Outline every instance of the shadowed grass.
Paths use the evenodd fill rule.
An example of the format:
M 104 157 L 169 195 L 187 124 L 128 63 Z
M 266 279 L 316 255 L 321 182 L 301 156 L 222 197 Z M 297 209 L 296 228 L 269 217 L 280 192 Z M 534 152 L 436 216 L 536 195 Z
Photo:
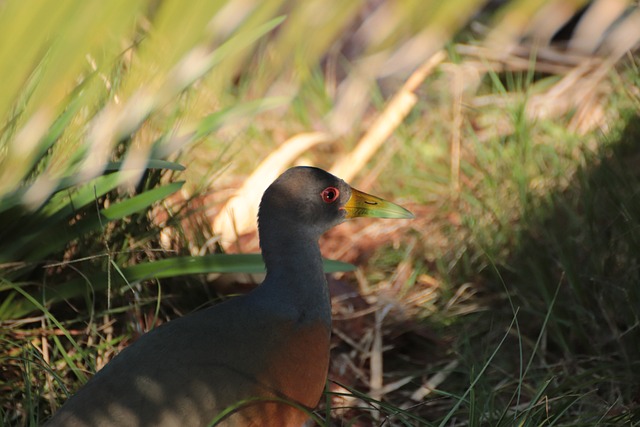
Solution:
M 379 10 L 366 2 L 267 0 L 247 9 L 234 2 L 115 2 L 103 5 L 72 2 L 64 6 L 20 9 L 20 1 L 12 0 L 0 12 L 0 27 L 14 40 L 0 55 L 0 71 L 7 96 L 0 101 L 0 215 L 4 227 L 0 232 L 0 365 L 0 420 L 7 425 L 40 425 L 70 393 L 141 333 L 220 297 L 205 273 L 213 271 L 259 271 L 256 259 L 236 265 L 237 258 L 185 257 L 219 249 L 205 212 L 228 197 L 228 191 L 280 142 L 309 129 L 331 130 L 335 140 L 306 153 L 305 161 L 325 166 L 346 154 L 405 74 L 459 30 L 482 1 L 382 3 Z M 496 59 L 464 56 L 451 44 L 452 61 L 445 64 L 416 91 L 418 103 L 360 175 L 362 183 L 379 188 L 418 214 L 407 230 L 368 230 L 375 237 L 358 255 L 364 261 L 372 253 L 370 267 L 342 280 L 361 283 L 365 310 L 391 312 L 375 333 L 383 336 L 379 352 L 384 393 L 370 385 L 372 327 L 355 312 L 341 334 L 353 343 L 337 342 L 333 365 L 358 374 L 340 382 L 352 400 L 347 409 L 332 406 L 337 392 L 326 393 L 325 424 L 382 425 L 638 425 L 640 266 L 638 67 L 632 56 L 620 70 L 611 70 L 600 88 L 579 80 L 575 87 L 600 94 L 599 104 L 607 114 L 599 129 L 582 135 L 571 130 L 579 105 L 547 117 L 531 115 L 531 102 L 565 77 L 538 72 L 539 52 L 523 57 L 519 68 L 489 67 Z M 506 29 L 512 17 L 533 4 L 507 2 L 493 15 L 496 27 Z M 344 89 L 366 73 L 362 106 Z M 420 400 L 411 398 L 417 389 L 435 383 Z M 545 106 L 552 107 L 570 96 L 565 93 Z M 167 245 L 157 235 L 173 232 Z M 396 243 L 373 252 L 383 241 Z M 352 364 L 339 365 L 344 353 Z

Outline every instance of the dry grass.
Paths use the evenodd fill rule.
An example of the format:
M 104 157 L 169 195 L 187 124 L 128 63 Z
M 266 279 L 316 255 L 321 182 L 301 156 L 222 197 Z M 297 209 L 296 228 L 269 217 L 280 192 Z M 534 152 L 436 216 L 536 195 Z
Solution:
M 261 31 L 251 31 L 274 15 L 276 2 L 266 2 L 251 15 L 228 4 L 215 21 L 238 25 L 190 42 L 187 34 L 149 85 L 143 84 L 155 61 L 141 64 L 122 91 L 109 96 L 96 116 L 76 117 L 63 137 L 73 143 L 95 134 L 95 144 L 108 147 L 130 131 L 132 150 L 120 155 L 129 164 L 139 163 L 154 149 L 165 154 L 189 146 L 179 159 L 190 167 L 180 175 L 189 181 L 184 189 L 143 219 L 132 217 L 92 235 L 93 244 L 75 240 L 38 275 L 21 277 L 20 284 L 6 278 L 28 262 L 3 263 L 2 292 L 32 288 L 84 274 L 83 263 L 88 257 L 116 279 L 122 268 L 176 253 L 201 254 L 220 249 L 221 241 L 210 229 L 227 231 L 223 242 L 231 252 L 257 250 L 251 210 L 261 193 L 255 183 L 267 184 L 276 173 L 297 161 L 331 168 L 361 189 L 382 194 L 406 206 L 418 216 L 413 222 L 348 222 L 322 240 L 324 255 L 358 264 L 357 272 L 333 276 L 330 282 L 334 311 L 334 334 L 328 398 L 318 414 L 342 425 L 635 425 L 637 419 L 637 291 L 637 193 L 637 112 L 640 107 L 636 58 L 609 47 L 593 53 L 545 44 L 541 27 L 506 28 L 516 6 L 497 12 L 483 42 L 452 42 L 442 51 L 465 17 L 443 6 L 424 19 L 411 8 L 398 12 L 379 33 L 370 30 L 393 7 L 389 1 L 362 6 L 290 3 L 289 19 L 257 49 L 211 51 L 209 43 L 237 34 L 236 42 L 248 47 Z M 247 275 L 140 281 L 104 291 L 87 279 L 79 294 L 23 318 L 2 320 L 2 420 L 7 424 L 38 425 L 71 391 L 139 335 L 164 322 L 219 300 L 221 294 L 250 289 L 260 278 Z M 322 21 L 335 23 L 319 39 L 297 45 L 299 33 L 320 5 L 327 12 Z M 17 125 L 34 125 L 34 134 L 12 133 L 11 141 L 30 141 L 48 129 L 37 115 Z M 222 225 L 214 221 L 225 210 L 250 213 Z M 103 86 L 119 88 L 118 77 L 100 68 Z M 141 238 L 134 233 L 148 229 L 165 239 Z M 479 2 L 465 2 L 464 16 L 471 16 Z M 130 51 L 120 63 L 125 69 L 134 63 Z M 217 74 L 204 72 L 218 60 L 222 61 Z M 93 169 L 89 163 L 78 162 L 80 174 Z M 106 197 L 98 203 L 117 203 L 119 199 Z M 410 22 L 411 32 L 403 32 L 402 23 Z M 154 56 L 153 43 L 143 53 Z M 176 177 L 164 174 L 159 183 Z M 609 294 L 594 284 L 606 284 Z M 11 299 L 0 304 L 11 309 Z

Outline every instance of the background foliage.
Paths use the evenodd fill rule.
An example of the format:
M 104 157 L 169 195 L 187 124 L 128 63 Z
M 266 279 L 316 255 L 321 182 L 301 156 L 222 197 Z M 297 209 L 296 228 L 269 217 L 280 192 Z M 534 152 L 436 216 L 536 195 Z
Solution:
M 334 276 L 334 342 L 327 398 L 317 413 L 329 423 L 361 425 L 639 425 L 640 225 L 640 96 L 637 51 L 640 20 L 638 5 L 628 1 L 370 1 L 310 0 L 176 1 L 172 0 L 25 2 L 11 0 L 0 3 L 0 79 L 0 360 L 0 415 L 3 425 L 39 425 L 75 390 L 124 346 L 154 326 L 251 287 L 262 267 L 259 257 L 227 254 L 257 250 L 254 231 L 255 205 L 265 185 L 292 163 L 316 164 L 411 208 L 418 219 L 402 223 L 350 223 L 334 231 L 321 243 L 326 256 L 356 263 L 358 271 Z M 327 262 L 326 271 L 341 272 L 351 269 L 346 263 Z

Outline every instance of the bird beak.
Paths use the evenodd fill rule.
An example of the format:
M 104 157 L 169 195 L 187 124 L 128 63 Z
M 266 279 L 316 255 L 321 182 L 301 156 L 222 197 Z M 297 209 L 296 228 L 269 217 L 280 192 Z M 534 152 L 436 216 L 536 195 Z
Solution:
M 346 218 L 364 217 L 387 218 L 394 218 L 399 219 L 404 218 L 409 219 L 414 218 L 414 215 L 406 209 L 400 206 L 352 188 L 350 197 L 346 204 L 342 207 L 346 212 Z

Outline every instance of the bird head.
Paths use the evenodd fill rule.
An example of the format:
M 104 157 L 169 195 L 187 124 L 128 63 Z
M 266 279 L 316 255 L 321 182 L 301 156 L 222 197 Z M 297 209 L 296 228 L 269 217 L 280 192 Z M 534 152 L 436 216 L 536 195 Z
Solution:
M 414 218 L 412 213 L 400 206 L 352 188 L 342 180 L 321 169 L 313 167 L 294 167 L 289 169 L 273 182 L 265 192 L 260 205 L 259 218 L 259 225 L 262 230 L 268 222 L 270 227 L 293 227 L 307 230 L 318 236 L 334 226 L 348 219 L 359 217 L 394 218 Z

